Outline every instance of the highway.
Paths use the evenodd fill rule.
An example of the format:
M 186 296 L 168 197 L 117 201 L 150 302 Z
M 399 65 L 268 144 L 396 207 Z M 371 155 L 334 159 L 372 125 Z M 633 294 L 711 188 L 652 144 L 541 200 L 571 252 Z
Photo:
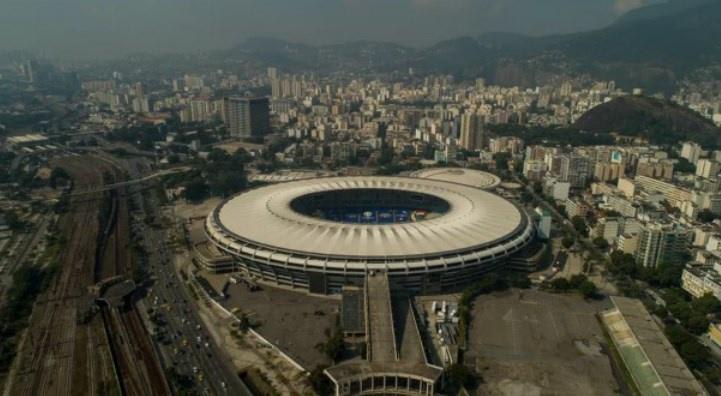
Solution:
M 145 302 L 147 306 L 151 305 L 163 314 L 167 336 L 170 342 L 167 346 L 160 346 L 167 365 L 174 366 L 178 373 L 192 377 L 198 394 L 211 395 L 252 395 L 239 378 L 236 370 L 226 353 L 218 348 L 206 329 L 197 311 L 196 302 L 189 294 L 174 265 L 174 254 L 166 244 L 166 230 L 158 227 L 148 226 L 142 221 L 137 221 L 133 232 L 143 236 L 145 249 L 148 253 L 148 263 L 151 274 L 156 279 L 149 297 Z M 136 207 L 145 215 L 149 215 L 156 219 L 160 218 L 157 202 L 153 196 L 144 201 L 136 194 Z

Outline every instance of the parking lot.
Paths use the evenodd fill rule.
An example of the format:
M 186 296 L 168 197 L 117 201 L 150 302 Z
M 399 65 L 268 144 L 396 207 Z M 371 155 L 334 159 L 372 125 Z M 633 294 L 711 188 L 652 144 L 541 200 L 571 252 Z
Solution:
M 479 297 L 475 302 L 469 334 L 469 350 L 466 356 L 466 362 L 474 364 L 484 380 L 478 390 L 479 395 L 613 395 L 620 394 L 606 351 L 603 334 L 595 314 L 611 305 L 608 301 L 586 302 L 578 295 L 561 295 L 528 290 L 520 291 L 516 290 Z
M 326 333 L 334 328 L 340 305 L 340 300 L 308 296 L 296 292 L 264 286 L 258 291 L 251 291 L 245 286 L 241 284 L 229 284 L 227 291 L 228 298 L 221 303 L 229 310 L 236 308 L 248 315 L 250 319 L 260 325 L 255 329 L 269 341 L 273 343 L 299 363 L 309 370 L 323 362 L 330 363 L 316 345 L 325 342 L 327 338 Z M 212 285 L 216 286 L 222 284 L 228 275 L 206 276 Z

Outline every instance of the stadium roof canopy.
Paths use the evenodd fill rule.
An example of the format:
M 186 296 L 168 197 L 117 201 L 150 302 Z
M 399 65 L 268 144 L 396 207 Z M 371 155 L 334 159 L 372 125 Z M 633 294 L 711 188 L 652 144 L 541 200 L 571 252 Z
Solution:
M 456 183 L 483 189 L 491 189 L 496 187 L 501 184 L 501 179 L 497 176 L 491 173 L 478 170 L 461 168 L 443 167 L 445 168 L 429 168 L 416 171 L 410 174 L 410 176 L 425 179 L 429 179 Z
M 408 177 L 331 177 L 283 183 L 250 190 L 225 201 L 212 215 L 222 231 L 212 237 L 228 244 L 263 246 L 278 254 L 283 252 L 311 257 L 325 256 L 354 258 L 395 258 L 431 255 L 435 256 L 482 250 L 484 246 L 496 246 L 501 252 L 511 247 L 497 246 L 528 232 L 528 225 L 525 217 L 514 204 L 495 194 L 465 185 L 434 180 Z M 417 222 L 382 224 L 343 223 L 310 216 L 295 211 L 290 204 L 295 198 L 319 192 L 350 189 L 377 189 L 398 190 L 435 196 L 446 201 L 450 207 L 448 211 L 438 216 Z

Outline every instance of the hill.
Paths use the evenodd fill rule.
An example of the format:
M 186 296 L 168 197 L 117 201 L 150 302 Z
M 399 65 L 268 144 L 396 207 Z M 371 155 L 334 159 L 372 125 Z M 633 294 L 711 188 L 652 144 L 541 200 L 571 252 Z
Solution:
M 383 74 L 406 71 L 410 66 L 423 74 L 452 74 L 461 79 L 471 79 L 482 76 L 492 83 L 507 85 L 535 86 L 545 84 L 559 78 L 586 76 L 594 79 L 615 80 L 622 88 L 641 87 L 651 91 L 672 92 L 677 82 L 703 71 L 721 78 L 721 47 L 717 39 L 721 34 L 721 0 L 673 0 L 667 3 L 654 5 L 634 10 L 606 28 L 582 33 L 536 37 L 494 32 L 474 37 L 462 37 L 443 41 L 426 48 L 413 48 L 391 43 L 366 41 L 320 46 L 314 46 L 262 38 L 250 39 L 235 48 L 215 54 L 217 61 L 232 60 L 261 67 L 272 65 L 289 72 L 305 72 L 334 73 L 340 71 L 375 73 Z
M 716 0 L 672 0 L 662 3 L 654 4 L 634 9 L 626 13 L 614 22 L 615 25 L 643 20 L 653 19 L 673 15 L 685 10 L 711 3 Z
M 694 111 L 670 102 L 639 96 L 626 96 L 618 98 L 589 110 L 574 123 L 573 127 L 583 131 L 598 133 L 604 133 L 617 132 L 625 135 L 645 137 L 652 143 L 659 144 L 675 144 L 681 141 L 690 140 L 700 143 L 705 147 L 721 147 L 721 131 L 710 121 Z

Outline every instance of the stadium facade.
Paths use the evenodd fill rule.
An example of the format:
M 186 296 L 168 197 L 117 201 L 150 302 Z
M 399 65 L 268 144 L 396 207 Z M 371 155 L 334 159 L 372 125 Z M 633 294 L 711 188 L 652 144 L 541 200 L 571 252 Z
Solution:
M 509 258 L 527 246 L 535 236 L 534 226 L 527 214 L 513 203 L 491 192 L 467 185 L 439 180 L 407 177 L 329 177 L 276 184 L 246 191 L 223 202 L 206 218 L 205 231 L 210 241 L 237 260 L 238 267 L 252 276 L 269 282 L 322 294 L 339 293 L 343 285 L 362 285 L 366 275 L 377 271 L 387 273 L 391 282 L 421 293 L 429 294 L 458 289 L 484 274 L 502 268 Z

